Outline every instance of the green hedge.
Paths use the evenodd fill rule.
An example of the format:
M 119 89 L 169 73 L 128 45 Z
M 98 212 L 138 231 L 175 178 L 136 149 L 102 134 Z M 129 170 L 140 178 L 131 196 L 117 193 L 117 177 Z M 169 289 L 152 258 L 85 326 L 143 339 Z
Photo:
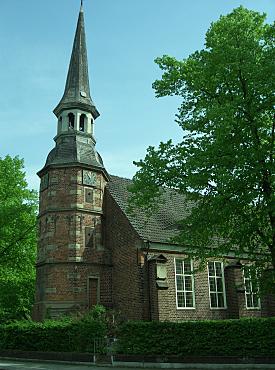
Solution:
M 132 321 L 124 323 L 119 327 L 116 345 L 116 352 L 122 354 L 145 355 L 160 355 L 197 356 L 227 356 L 250 357 L 275 357 L 275 318 L 257 319 L 226 320 L 214 321 L 188 321 L 179 323 L 163 322 L 144 322 Z M 7 325 L 0 325 L 0 350 L 10 349 L 28 351 L 84 352 L 93 352 L 94 339 L 103 339 L 107 332 L 106 323 L 102 320 L 76 320 L 69 319 L 61 321 L 47 321 L 43 323 L 27 322 L 17 322 Z
M 177 323 L 165 322 L 127 322 L 120 327 L 116 347 L 118 353 L 124 354 L 147 355 L 167 355 L 190 356 L 219 356 L 264 357 L 271 356 L 275 357 L 275 318 L 250 319 L 209 321 L 189 321 Z
M 8 349 L 28 351 L 45 351 L 68 352 L 93 352 L 93 340 L 104 338 L 106 334 L 106 326 L 104 322 L 95 320 L 91 321 L 87 320 L 67 320 L 59 321 L 46 321 L 42 323 L 23 321 L 5 325 L 0 325 L 0 349 Z

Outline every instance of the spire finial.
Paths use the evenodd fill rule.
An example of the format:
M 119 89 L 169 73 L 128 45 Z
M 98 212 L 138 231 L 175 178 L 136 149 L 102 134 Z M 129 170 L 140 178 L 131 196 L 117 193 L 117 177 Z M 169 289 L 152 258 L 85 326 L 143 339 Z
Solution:
M 88 70 L 88 65 L 86 44 L 85 37 L 84 14 L 82 6 L 83 0 L 81 0 L 81 6 L 78 18 L 77 25 L 70 62 L 64 93 L 62 99 L 54 110 L 54 113 L 58 116 L 62 110 L 74 107 L 79 107 L 79 108 L 92 113 L 94 119 L 98 118 L 99 114 L 91 98 L 90 94 Z
M 83 0 L 81 0 L 81 5 L 80 10 L 83 11 Z

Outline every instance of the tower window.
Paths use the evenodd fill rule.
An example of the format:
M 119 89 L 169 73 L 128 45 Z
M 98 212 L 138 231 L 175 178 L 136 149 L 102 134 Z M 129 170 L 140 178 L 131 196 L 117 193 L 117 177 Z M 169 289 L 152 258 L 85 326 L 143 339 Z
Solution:
M 80 119 L 80 121 L 79 130 L 83 132 L 85 131 L 85 122 L 86 116 L 85 114 L 81 114 Z
M 69 124 L 69 128 L 75 129 L 74 128 L 75 124 L 75 117 L 73 113 L 69 113 L 68 116 Z
M 58 122 L 58 132 L 62 131 L 62 116 L 60 116 Z
M 94 229 L 91 227 L 85 227 L 85 247 L 92 247 L 93 245 L 94 233 Z
M 93 203 L 93 190 L 89 188 L 85 188 L 85 202 L 89 203 Z

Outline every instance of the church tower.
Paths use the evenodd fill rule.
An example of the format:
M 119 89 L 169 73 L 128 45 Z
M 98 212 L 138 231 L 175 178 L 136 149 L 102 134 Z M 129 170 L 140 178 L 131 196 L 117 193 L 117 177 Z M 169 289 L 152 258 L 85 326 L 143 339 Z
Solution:
M 39 220 L 39 238 L 37 264 L 36 300 L 34 308 L 34 318 L 38 320 L 57 317 L 65 313 L 78 312 L 83 312 L 98 303 L 111 307 L 111 269 L 109 252 L 105 250 L 102 230 L 103 224 L 102 202 L 105 186 L 108 180 L 108 174 L 104 167 L 102 159 L 95 149 L 94 123 L 99 114 L 90 94 L 83 8 L 81 4 L 77 25 L 66 83 L 65 90 L 62 98 L 54 110 L 57 120 L 57 134 L 54 139 L 55 147 L 50 151 L 45 166 L 37 173 L 41 180 L 40 187 Z

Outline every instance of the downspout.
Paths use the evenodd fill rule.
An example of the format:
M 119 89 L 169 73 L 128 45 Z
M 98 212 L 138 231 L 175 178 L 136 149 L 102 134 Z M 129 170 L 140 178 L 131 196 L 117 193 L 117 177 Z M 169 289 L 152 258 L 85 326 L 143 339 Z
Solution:
M 147 270 L 147 278 L 148 296 L 148 305 L 149 321 L 152 321 L 151 302 L 151 288 L 150 273 L 148 257 L 148 255 L 150 247 L 150 242 L 148 239 L 146 242 L 147 246 L 145 258 Z

